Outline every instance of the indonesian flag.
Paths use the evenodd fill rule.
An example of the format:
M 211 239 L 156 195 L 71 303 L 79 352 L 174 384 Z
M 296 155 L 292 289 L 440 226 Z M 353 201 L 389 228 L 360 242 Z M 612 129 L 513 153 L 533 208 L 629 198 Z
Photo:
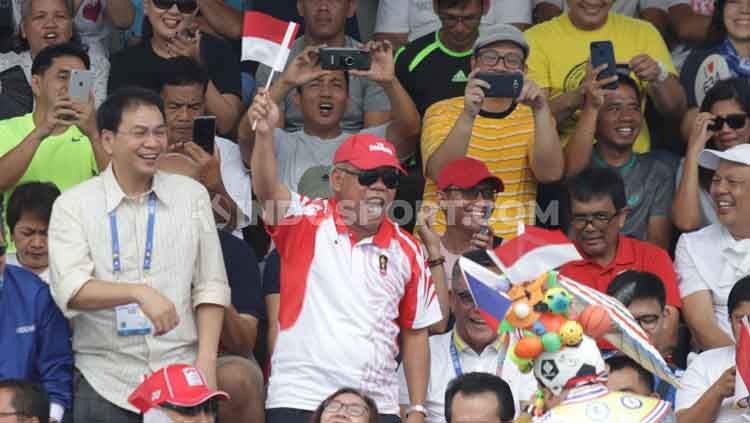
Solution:
M 735 405 L 741 408 L 748 408 L 750 399 L 749 386 L 750 388 L 750 326 L 746 317 L 744 317 L 741 322 L 736 348 L 736 366 L 735 399 Z
M 487 324 L 496 332 L 499 326 L 512 304 L 512 300 L 504 293 L 509 289 L 509 284 L 503 276 L 498 275 L 470 260 L 460 256 L 459 261 L 460 268 L 465 278 L 469 290 L 472 296 L 480 314 Z
M 494 254 L 489 254 L 499 267 L 513 284 L 533 280 L 543 273 L 556 268 L 568 262 L 583 259 L 574 246 L 561 231 L 551 231 L 532 226 L 520 227 L 520 234 L 515 238 L 502 244 L 494 250 Z
M 265 64 L 277 72 L 282 72 L 290 53 L 291 46 L 297 35 L 300 26 L 296 23 L 283 21 L 259 12 L 250 11 L 245 13 L 243 25 L 242 56 L 242 61 L 255 61 Z

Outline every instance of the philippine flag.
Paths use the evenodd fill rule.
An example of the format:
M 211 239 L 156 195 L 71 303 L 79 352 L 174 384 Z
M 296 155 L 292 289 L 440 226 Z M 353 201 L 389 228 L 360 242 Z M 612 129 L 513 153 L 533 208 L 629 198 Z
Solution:
M 467 285 L 481 316 L 490 327 L 496 332 L 501 322 L 512 305 L 512 301 L 504 292 L 508 290 L 510 285 L 508 281 L 503 276 L 496 274 L 468 259 L 460 256 L 459 264 L 465 278 Z
M 574 246 L 561 231 L 551 231 L 527 225 L 516 238 L 502 244 L 494 250 L 494 254 L 489 254 L 512 283 L 519 283 L 531 280 L 548 271 L 556 268 L 568 262 L 583 259 Z
M 290 53 L 291 45 L 295 40 L 300 26 L 296 23 L 283 21 L 262 13 L 261 12 L 245 12 L 243 25 L 242 56 L 242 61 L 255 61 L 265 64 L 277 72 L 282 72 Z
M 750 383 L 750 327 L 746 316 L 741 321 L 739 334 L 736 347 L 736 372 L 735 395 L 735 405 L 741 408 L 746 408 L 750 407 L 750 395 L 749 391 Z

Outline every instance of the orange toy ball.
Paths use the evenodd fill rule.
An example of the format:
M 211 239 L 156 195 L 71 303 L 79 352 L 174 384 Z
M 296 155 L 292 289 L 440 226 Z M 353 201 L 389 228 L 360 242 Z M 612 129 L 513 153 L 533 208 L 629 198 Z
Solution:
M 539 318 L 539 322 L 542 323 L 546 331 L 549 332 L 558 333 L 560 328 L 565 322 L 566 318 L 559 314 L 548 312 L 546 312 L 541 314 Z
M 581 312 L 577 319 L 583 328 L 585 333 L 590 337 L 596 339 L 601 338 L 611 329 L 612 321 L 608 313 L 603 307 L 595 305 L 589 305 Z
M 515 353 L 517 357 L 524 359 L 533 359 L 539 356 L 544 350 L 544 348 L 540 337 L 536 336 L 526 336 L 519 340 L 515 347 Z

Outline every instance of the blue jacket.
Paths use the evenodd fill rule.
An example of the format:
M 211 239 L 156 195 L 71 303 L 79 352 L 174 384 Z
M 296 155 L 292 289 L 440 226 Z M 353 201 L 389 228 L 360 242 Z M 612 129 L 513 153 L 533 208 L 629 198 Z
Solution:
M 3 274 L 3 287 L 0 291 L 0 379 L 11 378 L 30 380 L 42 384 L 48 392 L 51 401 L 70 410 L 72 403 L 73 356 L 68 323 L 52 299 L 48 286 L 34 274 L 18 266 L 6 265 Z

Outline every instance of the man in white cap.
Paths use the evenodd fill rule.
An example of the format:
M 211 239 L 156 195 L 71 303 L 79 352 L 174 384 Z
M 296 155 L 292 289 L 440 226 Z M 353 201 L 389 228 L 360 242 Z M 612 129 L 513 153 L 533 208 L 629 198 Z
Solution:
M 185 422 L 196 423 L 214 423 L 218 410 L 218 400 L 225 400 L 229 399 L 228 393 L 211 389 L 207 386 L 206 381 L 198 369 L 192 366 L 183 364 L 175 364 L 162 368 L 151 375 L 128 397 L 128 402 L 138 409 L 143 415 L 143 423 L 181 423 Z
M 710 192 L 720 222 L 695 232 L 687 233 L 680 237 L 675 251 L 675 264 L 685 319 L 701 349 L 706 350 L 730 345 L 734 343 L 727 313 L 727 298 L 736 280 L 750 274 L 750 262 L 747 258 L 750 251 L 750 144 L 741 144 L 724 151 L 705 149 L 698 158 L 700 166 L 714 171 Z

